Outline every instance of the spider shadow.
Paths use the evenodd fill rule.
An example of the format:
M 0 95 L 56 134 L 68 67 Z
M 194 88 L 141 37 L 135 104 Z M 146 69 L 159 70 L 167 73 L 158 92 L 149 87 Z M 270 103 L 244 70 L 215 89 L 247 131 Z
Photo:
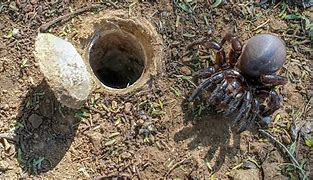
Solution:
M 198 146 L 207 147 L 209 148 L 205 156 L 202 158 L 211 164 L 213 172 L 218 172 L 221 168 L 224 163 L 226 158 L 229 157 L 229 159 L 233 160 L 233 157 L 240 153 L 240 134 L 236 134 L 237 128 L 232 127 L 231 120 L 232 118 L 223 117 L 222 115 L 217 113 L 212 108 L 207 108 L 199 115 L 195 115 L 195 113 L 188 102 L 184 101 L 182 104 L 184 115 L 185 124 L 193 124 L 184 128 L 175 134 L 174 139 L 177 143 L 192 138 L 191 142 L 187 144 L 189 150 L 195 150 Z
M 64 107 L 59 103 L 45 81 L 42 81 L 38 86 L 30 88 L 19 109 L 19 113 L 17 117 L 17 121 L 15 125 L 16 143 L 16 157 L 22 169 L 30 174 L 38 174 L 50 171 L 56 167 L 62 159 L 72 143 L 78 127 L 79 119 L 75 117 L 75 110 Z

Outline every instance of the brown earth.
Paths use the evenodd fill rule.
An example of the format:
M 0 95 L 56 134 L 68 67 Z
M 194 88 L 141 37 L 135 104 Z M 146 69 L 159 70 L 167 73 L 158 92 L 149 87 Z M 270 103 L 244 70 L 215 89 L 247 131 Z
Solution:
M 312 29 L 307 29 L 308 22 L 299 16 L 303 15 L 312 23 L 312 9 L 303 11 L 294 7 L 289 7 L 282 3 L 261 7 L 251 1 L 224 1 L 216 8 L 209 1 L 196 0 L 188 1 L 192 8 L 188 8 L 185 1 L 141 1 L 135 3 L 131 1 L 120 1 L 113 5 L 110 1 L 102 6 L 68 20 L 54 25 L 48 32 L 68 39 L 79 48 L 83 48 L 76 36 L 81 29 L 79 25 L 86 19 L 91 19 L 96 14 L 118 9 L 128 12 L 131 17 L 141 16 L 152 22 L 163 40 L 165 53 L 163 60 L 165 65 L 164 71 L 150 78 L 147 84 L 148 89 L 115 96 L 99 91 L 94 91 L 91 98 L 81 110 L 74 110 L 64 107 L 57 102 L 45 82 L 33 55 L 35 38 L 41 25 L 74 10 L 98 2 L 86 1 L 42 1 L 30 0 L 0 1 L 0 179 L 32 178 L 37 179 L 88 179 L 117 176 L 135 179 L 281 179 L 295 178 L 299 179 L 298 172 L 285 163 L 291 163 L 290 156 L 285 153 L 280 145 L 271 141 L 268 137 L 259 133 L 258 129 L 266 129 L 286 147 L 296 147 L 294 155 L 301 163 L 306 160 L 303 168 L 312 180 L 313 158 L 311 149 L 305 143 L 302 135 L 295 139 L 294 127 L 301 127 L 313 120 L 310 114 L 312 99 L 311 61 L 312 57 Z M 187 45 L 195 40 L 209 35 L 216 40 L 220 40 L 227 31 L 232 31 L 244 42 L 255 34 L 265 32 L 277 34 L 285 40 L 287 47 L 287 61 L 279 73 L 289 78 L 287 86 L 277 88 L 284 99 L 283 107 L 276 113 L 275 120 L 268 128 L 258 124 L 241 134 L 236 134 L 231 126 L 232 117 L 226 117 L 209 108 L 204 109 L 202 113 L 196 107 L 196 113 L 185 101 L 194 88 L 189 79 L 191 73 L 207 66 L 206 59 L 195 62 L 182 56 Z M 283 14 L 298 15 L 297 18 L 286 18 Z M 7 133 L 16 134 L 16 137 L 10 137 Z M 207 60 L 213 57 L 210 51 Z M 312 128 L 311 133 L 306 135 L 312 138 Z

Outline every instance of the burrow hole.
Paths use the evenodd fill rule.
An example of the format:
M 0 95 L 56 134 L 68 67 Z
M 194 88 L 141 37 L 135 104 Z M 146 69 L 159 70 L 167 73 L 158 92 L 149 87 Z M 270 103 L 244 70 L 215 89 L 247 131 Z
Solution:
M 123 89 L 133 84 L 140 78 L 144 71 L 145 67 L 145 53 L 143 47 L 133 35 L 125 31 L 121 30 L 112 30 L 105 32 L 99 32 L 93 36 L 91 43 L 91 47 L 89 51 L 89 62 L 92 69 L 97 78 L 106 86 L 117 89 Z

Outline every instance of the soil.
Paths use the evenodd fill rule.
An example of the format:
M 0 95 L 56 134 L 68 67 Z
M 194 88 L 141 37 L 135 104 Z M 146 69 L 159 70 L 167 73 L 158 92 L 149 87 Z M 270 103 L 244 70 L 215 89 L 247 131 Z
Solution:
M 122 95 L 114 95 L 95 90 L 84 107 L 79 110 L 68 109 L 57 102 L 39 70 L 38 65 L 33 55 L 35 39 L 41 25 L 59 17 L 91 4 L 100 3 L 93 1 L 72 1 L 68 0 L 42 1 L 33 0 L 29 1 L 0 1 L 0 174 L 0 179 L 111 179 L 115 177 L 127 179 L 285 179 L 293 178 L 300 179 L 299 172 L 289 165 L 292 161 L 281 145 L 260 133 L 259 129 L 265 129 L 284 146 L 290 149 L 291 154 L 301 163 L 305 162 L 302 168 L 309 179 L 313 179 L 313 151 L 306 140 L 313 137 L 312 128 L 305 131 L 301 127 L 312 127 L 312 81 L 311 77 L 312 65 L 312 28 L 308 30 L 308 22 L 312 22 L 312 9 L 302 10 L 282 3 L 260 5 L 251 1 L 223 1 L 217 7 L 208 1 L 201 0 L 183 1 L 121 1 L 104 3 L 102 7 L 96 8 L 53 25 L 48 31 L 54 34 L 67 39 L 81 49 L 77 35 L 80 30 L 80 25 L 86 18 L 90 19 L 97 14 L 112 10 L 123 10 L 133 17 L 143 17 L 152 22 L 163 41 L 164 53 L 163 62 L 164 70 L 149 78 L 146 84 L 147 88 L 138 90 Z M 254 35 L 267 32 L 277 34 L 287 43 L 287 61 L 278 74 L 288 77 L 289 82 L 286 86 L 276 88 L 283 98 L 283 107 L 275 113 L 273 122 L 267 127 L 258 123 L 243 133 L 237 134 L 231 123 L 233 117 L 226 117 L 209 106 L 199 110 L 202 106 L 190 106 L 186 101 L 194 89 L 190 74 L 207 66 L 213 57 L 213 52 L 199 48 L 204 57 L 197 61 L 188 57 L 183 57 L 187 44 L 206 36 L 219 41 L 229 31 L 234 33 L 243 43 Z M 190 7 L 184 2 L 189 2 Z

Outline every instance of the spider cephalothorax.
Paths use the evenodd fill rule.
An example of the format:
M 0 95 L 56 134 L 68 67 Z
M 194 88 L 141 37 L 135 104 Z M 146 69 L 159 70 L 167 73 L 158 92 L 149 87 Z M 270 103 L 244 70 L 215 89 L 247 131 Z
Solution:
M 205 39 L 200 40 L 193 43 L 188 48 L 195 45 L 203 45 L 204 47 L 216 50 L 216 56 L 214 65 L 195 73 L 193 77 L 203 79 L 202 83 L 196 88 L 188 101 L 193 101 L 199 94 L 202 90 L 206 90 L 210 93 L 208 99 L 208 103 L 213 105 L 223 110 L 226 115 L 233 113 L 237 113 L 234 123 L 239 124 L 239 132 L 243 131 L 258 119 L 268 123 L 272 120 L 271 116 L 281 105 L 281 98 L 275 90 L 275 86 L 279 85 L 283 85 L 287 83 L 287 78 L 274 74 L 281 68 L 285 61 L 286 57 L 286 50 L 285 43 L 277 36 L 269 34 L 260 34 L 255 36 L 248 40 L 247 44 L 242 48 L 241 42 L 236 37 L 231 34 L 226 34 L 220 43 L 211 40 Z M 224 51 L 223 46 L 226 41 L 232 45 L 227 59 Z

